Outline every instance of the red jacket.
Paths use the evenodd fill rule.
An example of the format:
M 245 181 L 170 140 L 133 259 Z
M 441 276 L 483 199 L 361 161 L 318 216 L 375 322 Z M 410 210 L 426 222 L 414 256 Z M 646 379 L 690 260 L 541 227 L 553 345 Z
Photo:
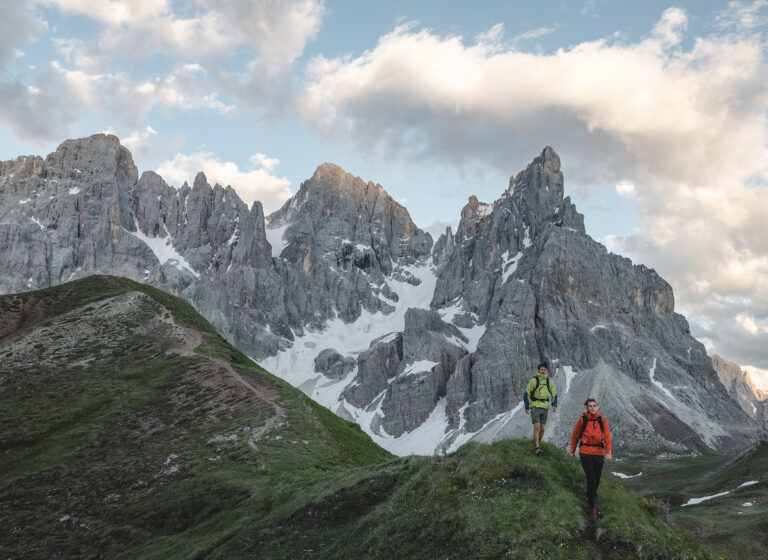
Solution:
M 607 453 L 612 453 L 612 443 L 608 423 L 606 419 L 602 417 L 603 429 L 602 433 L 598 421 L 589 421 L 582 437 L 582 444 L 579 450 L 580 454 L 597 455 L 604 455 Z M 576 449 L 583 422 L 583 415 L 577 422 L 572 435 L 570 452 L 574 453 Z M 601 416 L 599 412 L 593 415 L 585 411 L 584 416 L 591 420 L 594 420 Z M 604 447 L 599 444 L 603 443 Z

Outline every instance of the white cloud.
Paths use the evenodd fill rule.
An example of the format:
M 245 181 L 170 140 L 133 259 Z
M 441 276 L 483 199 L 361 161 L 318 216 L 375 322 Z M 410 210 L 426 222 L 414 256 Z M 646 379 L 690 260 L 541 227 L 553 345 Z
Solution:
M 121 138 L 121 144 L 130 150 L 137 165 L 141 162 L 149 160 L 156 162 L 161 158 L 160 154 L 163 153 L 167 154 L 172 153 L 169 149 L 174 142 L 160 135 L 152 126 L 147 125 L 142 129 L 134 130 L 127 136 Z M 109 133 L 116 134 L 116 132 L 110 128 Z
M 759 334 L 768 334 L 768 326 L 758 324 L 754 319 L 749 316 L 745 313 L 739 313 L 735 318 L 736 322 L 747 332 L 752 335 L 755 336 Z
M 168 182 L 179 186 L 186 181 L 191 184 L 199 171 L 203 171 L 211 184 L 219 183 L 224 186 L 230 185 L 236 190 L 241 199 L 250 206 L 256 200 L 261 201 L 266 215 L 277 209 L 292 195 L 290 188 L 290 181 L 283 177 L 277 177 L 271 173 L 280 161 L 274 158 L 268 158 L 262 154 L 255 154 L 249 160 L 256 168 L 249 170 L 242 170 L 235 162 L 222 161 L 212 152 L 199 152 L 190 154 L 177 153 L 173 159 L 163 162 L 156 171 Z
M 718 14 L 715 21 L 723 28 L 728 29 L 751 29 L 765 25 L 768 21 L 768 0 L 756 0 L 750 3 L 738 1 L 733 1 L 729 2 L 727 7 Z
M 95 2 L 91 0 L 38 0 L 40 4 L 57 6 L 65 11 L 78 13 L 107 24 L 117 26 L 125 24 L 130 25 L 164 16 L 168 13 L 169 7 L 167 0 L 100 0 Z
M 135 131 L 131 133 L 131 135 L 121 140 L 121 144 L 122 144 L 132 150 L 136 149 L 149 140 L 153 136 L 157 135 L 157 131 L 150 126 L 148 126 L 142 131 Z
M 36 35 L 47 29 L 47 23 L 37 15 L 29 4 L 11 0 L 2 0 L 0 7 L 0 68 L 24 55 L 18 47 L 32 41 Z
M 267 171 L 271 173 L 274 169 L 279 163 L 279 159 L 275 158 L 269 158 L 264 154 L 260 153 L 256 153 L 249 158 L 249 161 L 255 166 L 262 167 Z
M 755 386 L 760 390 L 768 392 L 768 369 L 759 368 L 749 365 L 744 365 L 746 366 L 741 366 L 742 370 L 746 370 Z
M 269 67 L 278 68 L 291 63 L 302 53 L 307 42 L 315 38 L 320 28 L 324 14 L 323 2 L 312 0 L 295 0 L 291 1 L 279 0 L 240 0 L 225 2 L 214 0 L 200 0 L 200 3 L 212 12 L 218 13 L 226 25 L 224 32 L 235 37 L 241 43 L 250 44 L 258 49 Z
M 26 81 L 20 77 L 4 81 L 0 78 L 0 125 L 7 126 L 21 139 L 26 141 L 61 140 L 61 132 L 67 130 L 77 120 L 81 105 L 80 93 L 71 87 L 58 72 L 51 68 L 47 68 L 31 77 L 31 81 Z
M 69 70 L 57 62 L 53 62 L 52 67 L 70 87 L 69 91 L 78 97 L 80 101 L 92 110 L 105 112 L 129 124 L 134 124 L 150 110 L 157 106 L 171 109 L 188 110 L 201 110 L 224 114 L 232 112 L 235 107 L 219 99 L 218 93 L 204 90 L 209 86 L 205 81 L 200 79 L 200 70 L 196 65 L 184 64 L 167 74 L 156 76 L 149 80 L 133 81 L 130 76 L 124 73 L 94 73 L 82 70 Z
M 634 196 L 635 192 L 635 187 L 633 183 L 628 181 L 621 181 L 616 184 L 615 189 L 618 194 L 622 196 L 630 197 Z
M 652 37 L 662 46 L 670 46 L 677 45 L 681 40 L 685 29 L 687 25 L 687 16 L 684 10 L 677 8 L 668 8 L 662 15 L 661 20 L 653 27 Z
M 425 224 L 418 226 L 423 230 L 431 235 L 434 241 L 438 240 L 440 236 L 446 233 L 446 228 L 450 227 L 455 235 L 457 229 L 459 220 L 457 219 L 454 221 L 436 220 L 429 224 Z
M 379 39 L 376 47 L 355 57 L 311 59 L 306 68 L 302 116 L 323 134 L 395 161 L 430 162 L 463 168 L 480 162 L 514 173 L 547 143 L 560 151 L 567 185 L 613 183 L 620 194 L 634 197 L 639 225 L 634 236 L 606 238 L 611 248 L 657 269 L 674 286 L 677 299 L 697 326 L 711 321 L 721 325 L 722 335 L 697 327 L 723 355 L 749 356 L 753 364 L 768 366 L 768 346 L 755 340 L 739 342 L 733 318 L 744 309 L 731 298 L 746 297 L 756 322 L 768 319 L 768 243 L 768 198 L 765 185 L 768 181 L 768 85 L 763 37 L 746 32 L 698 37 L 683 47 L 688 17 L 682 9 L 669 8 L 643 40 L 631 44 L 614 37 L 579 44 L 546 55 L 524 52 L 502 45 L 499 31 L 468 44 L 459 36 L 443 36 L 405 24 Z
M 604 245 L 608 250 L 610 252 L 618 253 L 621 249 L 621 245 L 617 236 L 613 234 L 607 234 L 602 238 L 597 240 Z
M 553 33 L 557 29 L 554 27 L 548 27 L 544 26 L 530 31 L 525 32 L 515 37 L 515 41 L 521 41 L 534 39 Z
M 238 48 L 251 48 L 256 50 L 264 68 L 275 70 L 287 66 L 301 54 L 307 42 L 315 38 L 320 27 L 324 13 L 322 3 L 316 0 L 232 0 L 225 2 L 198 0 L 191 15 L 177 13 L 174 8 L 181 7 L 164 0 L 107 0 L 100 2 L 85 0 L 40 0 L 43 4 L 56 6 L 64 12 L 76 13 L 98 21 L 105 27 L 95 40 L 67 45 L 78 64 L 90 71 L 104 71 L 115 59 L 127 57 L 142 58 L 159 53 L 181 59 L 209 59 L 226 55 Z
M 54 66 L 80 95 L 79 101 L 92 111 L 105 113 L 109 121 L 121 121 L 126 127 L 136 127 L 146 113 L 154 107 L 187 110 L 203 110 L 226 114 L 235 111 L 235 101 L 271 115 L 281 114 L 279 108 L 289 102 L 293 81 L 290 72 L 291 65 L 318 32 L 325 14 L 321 0 L 235 0 L 224 2 L 197 0 L 193 5 L 161 0 L 107 0 L 95 3 L 89 0 L 34 0 L 39 4 L 58 8 L 63 14 L 76 14 L 94 20 L 98 25 L 96 34 L 92 38 L 51 37 L 60 57 Z M 134 61 L 151 59 L 154 75 L 139 72 Z M 53 130 L 50 136 L 62 136 L 66 131 Z M 233 64 L 231 55 L 237 55 L 238 62 Z

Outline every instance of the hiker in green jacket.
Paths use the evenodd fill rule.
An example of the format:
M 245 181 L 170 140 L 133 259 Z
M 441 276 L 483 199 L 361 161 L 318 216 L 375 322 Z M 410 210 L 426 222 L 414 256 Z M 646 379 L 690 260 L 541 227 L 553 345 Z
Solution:
M 550 395 L 552 398 L 552 411 L 556 413 L 557 403 L 557 397 L 554 385 L 548 377 L 548 366 L 546 362 L 542 362 L 538 366 L 536 375 L 527 383 L 523 399 L 525 407 L 525 413 L 531 415 L 533 426 L 533 436 L 535 447 L 534 451 L 536 455 L 542 455 L 542 450 L 540 444 L 544 434 L 550 402 Z

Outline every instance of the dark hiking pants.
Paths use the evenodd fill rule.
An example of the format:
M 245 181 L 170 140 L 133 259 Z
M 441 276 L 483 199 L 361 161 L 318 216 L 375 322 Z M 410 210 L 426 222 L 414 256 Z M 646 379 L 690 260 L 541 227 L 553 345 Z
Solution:
M 605 459 L 603 455 L 592 455 L 580 453 L 580 460 L 586 476 L 586 492 L 588 509 L 597 508 L 597 497 L 598 487 Z

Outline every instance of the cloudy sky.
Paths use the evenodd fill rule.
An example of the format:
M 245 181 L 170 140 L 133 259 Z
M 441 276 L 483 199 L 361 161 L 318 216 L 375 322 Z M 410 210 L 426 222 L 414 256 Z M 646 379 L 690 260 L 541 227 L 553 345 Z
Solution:
M 766 69 L 768 0 L 656 2 L 577 1 L 379 2 L 300 0 L 0 0 L 0 161 L 24 154 L 48 154 L 64 139 L 110 130 L 130 149 L 140 170 L 156 170 L 177 186 L 203 169 L 211 181 L 234 186 L 245 201 L 262 200 L 267 212 L 276 209 L 324 161 L 334 162 L 367 180 L 377 181 L 408 207 L 416 222 L 434 233 L 457 223 L 461 208 L 472 193 L 487 203 L 497 199 L 512 176 L 549 144 L 560 154 L 568 192 L 585 218 L 588 232 L 613 250 L 656 269 L 674 288 L 678 310 L 688 316 L 694 334 L 712 351 L 755 371 L 764 370 L 763 384 L 768 387 L 768 78 Z

